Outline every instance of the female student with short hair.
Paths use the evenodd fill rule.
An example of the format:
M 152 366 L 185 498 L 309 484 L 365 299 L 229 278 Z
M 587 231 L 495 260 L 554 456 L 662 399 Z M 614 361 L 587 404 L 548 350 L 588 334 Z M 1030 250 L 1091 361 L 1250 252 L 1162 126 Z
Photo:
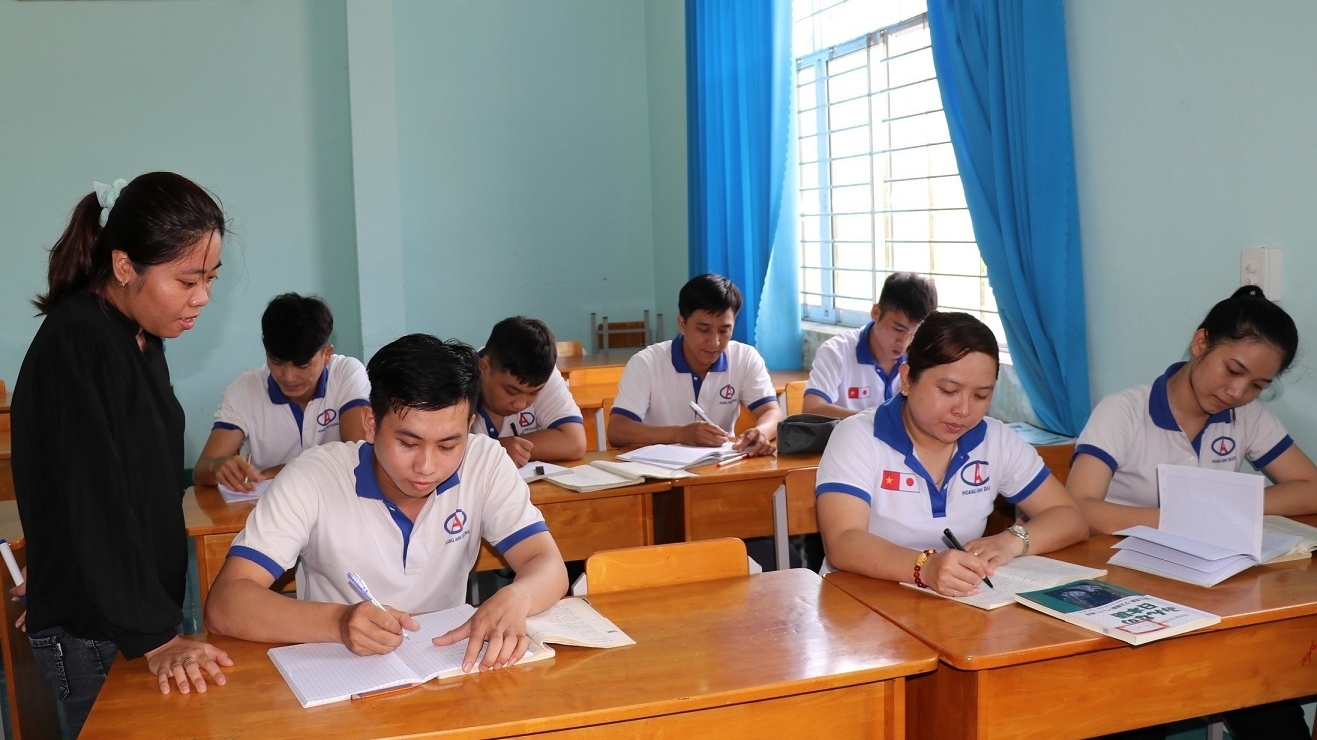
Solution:
M 1095 533 L 1110 533 L 1134 525 L 1159 526 L 1156 466 L 1165 463 L 1238 472 L 1246 458 L 1271 479 L 1264 498 L 1264 513 L 1288 515 L 1317 513 L 1317 467 L 1292 440 L 1281 423 L 1263 405 L 1258 396 L 1294 362 L 1299 338 L 1293 319 L 1255 286 L 1244 286 L 1212 308 L 1191 338 L 1188 360 L 1173 364 L 1154 382 L 1108 395 L 1098 404 L 1078 439 L 1068 484 Z M 1227 712 L 1225 719 L 1235 738 L 1310 738 L 1297 701 Z
M 826 550 L 825 570 L 844 570 L 882 579 L 912 582 L 950 597 L 976 593 L 983 578 L 1020 554 L 1050 552 L 1086 538 L 1087 526 L 1078 507 L 1062 485 L 1051 476 L 1037 452 L 1002 423 L 985 416 L 992 399 L 999 364 L 997 341 L 989 328 L 969 314 L 934 312 L 920 325 L 908 349 L 908 362 L 901 367 L 901 393 L 882 405 L 843 420 L 833 432 L 819 466 L 816 485 L 818 519 Z M 982 536 L 997 495 L 1018 506 L 1029 521 L 992 536 Z M 950 548 L 943 534 L 949 528 L 966 547 L 964 552 Z
M 21 365 L 12 402 L 12 461 L 16 496 L 27 545 L 27 630 L 38 661 L 61 702 L 70 736 L 77 737 L 117 651 L 132 659 L 144 655 L 164 694 L 176 683 L 180 692 L 206 691 L 207 680 L 225 683 L 220 667 L 233 664 L 221 649 L 179 637 L 187 567 L 187 546 L 182 513 L 184 413 L 172 390 L 162 341 L 189 330 L 205 306 L 218 271 L 225 220 L 220 207 L 206 191 L 180 175 L 158 172 L 98 187 L 79 201 L 63 234 L 50 251 L 47 292 L 33 300 L 44 319 Z

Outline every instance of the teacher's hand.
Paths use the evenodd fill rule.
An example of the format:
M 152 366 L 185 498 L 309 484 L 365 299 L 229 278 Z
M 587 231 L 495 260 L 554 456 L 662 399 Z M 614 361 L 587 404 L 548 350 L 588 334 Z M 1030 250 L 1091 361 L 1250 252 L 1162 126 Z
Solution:
M 148 669 L 157 677 L 161 694 L 170 694 L 172 681 L 177 683 L 180 693 L 187 694 L 194 688 L 201 694 L 207 691 L 207 675 L 216 685 L 224 685 L 227 680 L 221 670 L 221 666 L 232 666 L 233 662 L 226 652 L 207 643 L 176 637 L 146 654 Z

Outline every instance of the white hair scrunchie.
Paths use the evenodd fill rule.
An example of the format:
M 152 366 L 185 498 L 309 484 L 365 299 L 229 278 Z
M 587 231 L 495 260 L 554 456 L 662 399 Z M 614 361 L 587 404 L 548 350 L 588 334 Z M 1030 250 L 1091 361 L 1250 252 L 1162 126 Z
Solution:
M 100 226 L 105 227 L 108 217 L 122 189 L 129 183 L 121 178 L 108 185 L 97 181 L 92 182 L 99 202 L 102 207 L 99 220 Z

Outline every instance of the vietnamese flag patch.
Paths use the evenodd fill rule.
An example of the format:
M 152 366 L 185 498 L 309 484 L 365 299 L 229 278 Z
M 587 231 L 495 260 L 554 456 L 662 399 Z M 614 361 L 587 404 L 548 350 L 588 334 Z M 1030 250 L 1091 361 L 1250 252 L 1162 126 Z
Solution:
M 917 493 L 919 489 L 914 475 L 906 472 L 889 470 L 884 470 L 882 476 L 880 483 L 880 487 L 884 490 Z

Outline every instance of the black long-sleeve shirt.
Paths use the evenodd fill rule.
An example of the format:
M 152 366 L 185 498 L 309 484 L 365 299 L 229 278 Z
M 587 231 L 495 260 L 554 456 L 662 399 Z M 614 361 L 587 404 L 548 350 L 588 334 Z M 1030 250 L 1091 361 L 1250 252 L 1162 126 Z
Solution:
M 46 317 L 23 360 L 12 398 L 12 462 L 15 490 L 27 548 L 29 633 L 60 625 L 78 637 L 114 641 L 127 657 L 135 658 L 171 640 L 181 622 L 187 563 L 186 537 L 182 511 L 184 413 L 172 390 L 161 339 L 147 333 L 145 351 L 138 349 L 138 325 L 98 296 L 85 291 L 64 298 Z

